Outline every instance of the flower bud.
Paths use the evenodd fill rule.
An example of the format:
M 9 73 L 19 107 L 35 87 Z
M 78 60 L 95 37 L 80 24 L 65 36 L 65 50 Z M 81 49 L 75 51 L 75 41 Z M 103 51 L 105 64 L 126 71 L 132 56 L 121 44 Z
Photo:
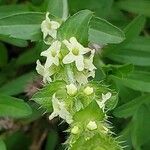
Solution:
M 79 127 L 78 126 L 74 126 L 71 130 L 71 133 L 74 134 L 78 134 L 79 132 Z
M 87 124 L 87 128 L 92 131 L 93 130 L 97 129 L 97 125 L 95 121 L 91 121 Z
M 83 92 L 87 95 L 91 95 L 93 92 L 93 88 L 88 86 L 84 89 L 84 91 Z
M 73 84 L 71 83 L 70 85 L 66 85 L 67 91 L 68 94 L 72 96 L 76 94 L 77 92 L 77 87 Z

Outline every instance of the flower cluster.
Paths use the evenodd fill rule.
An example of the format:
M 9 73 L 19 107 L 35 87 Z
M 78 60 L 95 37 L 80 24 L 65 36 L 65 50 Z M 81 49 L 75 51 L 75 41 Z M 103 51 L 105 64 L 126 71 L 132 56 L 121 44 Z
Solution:
M 51 84 L 59 80 L 63 80 L 65 84 L 61 90 L 58 88 L 53 94 L 51 98 L 52 108 L 53 106 L 53 111 L 49 117 L 50 120 L 58 116 L 67 122 L 70 126 L 70 133 L 72 134 L 69 139 L 70 146 L 75 143 L 75 141 L 79 139 L 82 134 L 86 141 L 94 137 L 95 134 L 99 133 L 106 134 L 109 132 L 108 125 L 104 122 L 106 118 L 105 110 L 107 106 L 107 104 L 117 95 L 106 87 L 99 84 L 97 85 L 93 83 L 88 81 L 90 77 L 95 77 L 95 72 L 96 68 L 93 63 L 94 56 L 95 54 L 95 50 L 84 46 L 74 37 L 70 37 L 69 39 L 65 39 L 61 41 L 57 40 L 57 30 L 61 24 L 55 21 L 51 21 L 48 16 L 49 13 L 46 14 L 46 20 L 43 21 L 41 25 L 41 29 L 43 33 L 43 39 L 45 40 L 46 37 L 49 36 L 53 38 L 53 40 L 49 46 L 48 42 L 49 48 L 40 54 L 45 58 L 45 63 L 42 65 L 38 59 L 36 69 L 39 74 L 43 77 L 43 82 L 47 85 Z
M 46 57 L 46 61 L 44 65 L 42 66 L 39 60 L 37 61 L 37 65 L 36 69 L 39 74 L 43 76 L 43 80 L 45 82 L 43 83 L 52 82 L 52 78 L 51 78 L 61 68 L 65 68 L 65 65 L 71 65 L 75 77 L 74 77 L 76 81 L 80 84 L 85 84 L 88 82 L 88 78 L 92 76 L 94 79 L 95 74 L 95 70 L 96 68 L 93 63 L 93 58 L 96 50 L 92 49 L 83 47 L 77 40 L 75 37 L 72 37 L 68 40 L 58 41 L 57 38 L 57 30 L 60 26 L 60 24 L 59 23 L 55 21 L 51 21 L 48 16 L 49 16 L 49 13 L 46 14 L 46 19 L 42 22 L 41 26 L 41 30 L 43 33 L 43 37 L 44 41 L 47 36 L 54 38 L 52 39 L 51 45 L 47 50 L 42 52 L 41 55 Z M 49 45 L 50 44 L 46 42 L 46 44 L 48 44 Z

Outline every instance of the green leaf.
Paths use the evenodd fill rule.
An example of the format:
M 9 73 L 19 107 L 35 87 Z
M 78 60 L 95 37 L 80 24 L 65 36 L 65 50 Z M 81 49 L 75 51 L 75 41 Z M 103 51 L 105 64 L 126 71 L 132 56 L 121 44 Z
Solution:
M 121 107 L 116 108 L 114 112 L 113 113 L 116 117 L 125 118 L 127 118 L 135 115 L 137 108 L 138 110 L 142 103 L 143 104 L 145 102 L 150 100 L 150 95 L 146 94 L 148 95 L 141 96 L 136 98 L 125 104 L 120 106 Z
M 136 17 L 132 22 L 128 24 L 124 30 L 126 37 L 127 40 L 130 40 L 138 36 L 143 29 L 146 21 L 146 18 L 143 16 L 140 15 Z
M 54 93 L 57 93 L 55 92 L 63 88 L 64 90 L 64 82 L 60 81 L 54 81 L 56 82 L 51 82 L 53 83 L 47 85 L 42 89 L 38 91 L 40 92 L 37 92 L 37 93 L 33 95 L 32 100 L 33 100 L 40 105 L 42 105 L 40 106 L 44 108 L 48 111 L 51 112 L 52 110 L 52 105 L 51 100 Z
M 118 6 L 122 9 L 127 11 L 139 14 L 142 14 L 147 16 L 150 17 L 150 8 L 149 10 L 150 6 L 150 1 L 146 0 L 124 0 L 126 1 L 122 0 L 118 2 Z
M 48 135 L 46 143 L 46 147 L 45 150 L 54 150 L 56 146 L 56 145 L 58 142 L 58 134 L 55 130 L 51 130 L 49 134 Z
M 72 37 L 76 37 L 78 41 L 84 45 L 87 45 L 88 41 L 88 25 L 90 20 L 92 16 L 92 12 L 88 10 L 83 10 L 81 11 L 80 11 L 67 19 L 61 26 L 58 30 L 58 35 L 59 39 L 64 40 L 64 39 L 68 39 Z
M 108 53 L 104 55 L 109 58 L 110 58 L 110 59 L 120 63 L 129 63 L 139 66 L 150 66 L 150 60 L 149 62 L 150 55 L 150 51 L 146 49 L 143 48 L 143 50 L 139 48 L 143 46 L 147 46 L 142 44 L 138 47 L 128 47 L 128 45 L 123 48 L 119 49 L 120 48 L 116 49 L 118 48 L 111 50 L 113 51 L 106 52 Z M 135 43 L 135 46 L 139 44 L 141 43 Z M 138 49 L 135 49 L 136 48 Z
M 139 91 L 146 92 L 150 92 L 150 73 L 148 72 L 138 71 L 134 71 L 134 72 L 130 74 L 126 77 L 125 78 L 121 78 L 116 76 L 111 76 L 111 77 L 113 80 L 118 82 L 118 81 L 124 85 L 132 89 Z
M 11 37 L 19 39 L 35 41 L 35 40 L 39 40 L 41 36 L 40 26 L 41 22 L 45 19 L 45 15 L 43 13 L 37 12 L 22 12 L 20 13 L 16 13 L 9 15 L 0 18 L 0 34 L 5 35 L 9 35 Z
M 12 97 L 4 95 L 0 95 L 0 117 L 8 117 L 19 118 L 28 117 L 26 116 L 31 115 L 32 111 L 32 110 L 29 105 L 22 100 L 17 98 Z
M 100 44 L 101 46 L 101 44 L 114 43 L 118 43 L 122 42 L 125 38 L 124 34 L 121 30 L 105 20 L 100 18 L 92 18 L 90 23 L 89 36 L 89 41 L 92 43 Z
M 40 54 L 43 50 L 47 49 L 47 47 L 42 43 L 40 42 L 36 44 L 35 47 L 34 47 L 30 49 L 29 49 L 21 54 L 19 56 L 16 61 L 16 65 L 18 66 L 27 65 L 33 63 L 35 63 L 38 58 L 39 60 Z
M 126 36 L 126 40 L 124 40 L 121 44 L 117 45 L 109 46 L 111 47 L 106 48 L 103 54 L 105 56 L 112 60 L 117 61 L 115 62 L 126 63 L 131 63 L 140 66 L 148 66 L 150 65 L 149 58 L 149 51 L 146 51 L 144 52 L 140 50 L 140 47 L 137 47 L 133 49 L 134 46 L 131 47 L 131 48 L 125 45 L 131 44 L 133 40 L 134 43 L 134 45 L 137 38 L 137 44 L 139 41 L 138 39 L 141 37 L 138 37 L 138 36 L 144 27 L 145 23 L 145 17 L 140 15 L 141 16 L 138 16 L 130 23 L 128 25 L 124 30 Z M 144 37 L 141 42 L 141 45 L 143 40 L 144 42 Z
M 28 12 L 29 10 L 29 5 L 27 4 L 15 4 L 11 5 L 4 5 L 0 6 L 0 18 L 5 17 L 9 15 L 12 15 L 13 13 Z
M 69 6 L 71 13 L 75 13 L 79 11 L 84 9 L 88 9 L 92 11 L 97 15 L 95 16 L 103 17 L 103 18 L 107 16 L 108 16 L 109 13 L 113 3 L 113 0 L 93 0 L 95 1 L 91 0 L 68 0 Z
M 131 135 L 131 139 L 132 137 L 133 144 L 136 149 L 139 147 L 143 146 L 142 145 L 150 140 L 150 135 L 149 137 L 150 129 L 150 121 L 149 117 L 150 113 L 150 104 L 149 105 L 147 104 L 142 104 L 136 112 L 136 113 L 133 118 L 132 120 L 134 125 L 133 124 L 133 129 Z M 150 98 L 148 99 L 149 101 L 150 102 Z
M 0 67 L 2 67 L 7 64 L 7 60 L 8 58 L 7 54 L 7 50 L 4 44 L 2 43 L 0 43 Z
M 28 46 L 28 42 L 24 40 L 13 38 L 6 35 L 0 35 L 0 41 L 5 42 L 18 47 L 27 47 Z
M 20 130 L 16 131 L 15 131 L 7 136 L 6 135 L 5 142 L 7 146 L 7 150 L 27 150 L 29 147 L 31 142 L 32 142 L 28 135 L 27 134 L 26 135 L 24 131 Z
M 100 108 L 99 107 L 97 103 L 95 102 L 97 101 L 92 101 L 87 107 L 81 110 L 76 113 L 75 112 L 74 118 L 75 122 L 84 122 L 85 124 L 92 120 L 98 120 L 102 121 L 104 118 L 104 114 Z
M 51 12 L 49 13 L 55 16 L 64 19 L 62 20 L 66 20 L 68 16 L 68 4 L 67 0 L 48 0 L 47 9 L 48 12 Z
M 0 139 L 0 150 L 6 150 L 6 146 L 4 142 L 2 142 L 4 141 Z
M 11 95 L 16 95 L 21 93 L 24 92 L 27 87 L 27 86 L 33 79 L 34 76 L 35 78 L 35 73 L 31 72 L 26 74 L 25 74 L 11 81 L 10 81 L 1 87 L 0 88 L 0 92 L 4 94 Z

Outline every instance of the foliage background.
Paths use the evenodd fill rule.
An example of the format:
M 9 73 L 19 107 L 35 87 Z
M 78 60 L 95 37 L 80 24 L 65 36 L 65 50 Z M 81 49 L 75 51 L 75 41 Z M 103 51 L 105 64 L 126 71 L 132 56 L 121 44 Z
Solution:
M 5 149 L 5 145 L 8 150 L 39 149 L 49 150 L 56 149 L 63 149 L 63 147 L 60 143 L 65 142 L 66 134 L 62 132 L 67 128 L 67 124 L 55 125 L 59 122 L 57 119 L 49 122 L 46 115 L 42 115 L 45 111 L 39 108 L 39 106 L 32 101 L 29 101 L 30 97 L 36 89 L 36 87 L 40 88 L 40 79 L 35 72 L 35 62 L 39 57 L 41 51 L 45 49 L 45 45 L 40 41 L 41 35 L 39 34 L 35 34 L 37 29 L 39 29 L 39 25 L 44 18 L 42 12 L 48 11 L 53 14 L 61 17 L 66 14 L 68 10 L 65 0 L 44 0 L 0 0 L 0 118 L 0 132 L 1 136 L 0 145 L 0 150 Z M 117 107 L 108 115 L 112 116 L 110 119 L 114 126 L 113 131 L 124 141 L 121 145 L 126 146 L 126 150 L 150 150 L 150 90 L 150 39 L 149 35 L 150 21 L 150 0 L 68 0 L 69 15 L 71 15 L 83 9 L 88 9 L 93 11 L 96 16 L 103 18 L 124 31 L 125 35 L 125 40 L 118 44 L 109 44 L 104 47 L 105 39 L 109 43 L 116 43 L 109 41 L 109 37 L 116 40 L 113 33 L 114 31 L 104 26 L 100 29 L 109 35 L 104 38 L 102 37 L 97 37 L 98 43 L 102 48 L 98 50 L 95 62 L 96 62 L 98 68 L 96 78 L 96 80 L 104 80 L 119 92 L 119 99 Z M 15 13 L 22 13 L 25 15 L 18 17 L 8 17 Z M 33 14 L 29 12 L 41 12 L 41 15 Z M 30 25 L 30 30 L 26 27 Z M 99 43 L 103 38 L 103 43 Z

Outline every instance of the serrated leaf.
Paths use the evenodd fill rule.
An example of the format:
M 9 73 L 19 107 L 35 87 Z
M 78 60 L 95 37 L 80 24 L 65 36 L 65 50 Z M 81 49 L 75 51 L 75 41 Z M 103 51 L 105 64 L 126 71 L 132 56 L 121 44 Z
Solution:
M 16 98 L 4 95 L 0 95 L 0 117 L 8 117 L 19 118 L 28 117 L 26 116 L 31 115 L 32 111 L 31 107 L 26 103 L 23 100 Z
M 9 35 L 11 37 L 19 39 L 35 41 L 40 39 L 41 35 L 40 26 L 41 22 L 45 19 L 45 15 L 43 13 L 37 12 L 21 12 L 19 13 L 14 13 L 10 15 L 5 16 L 0 18 L 0 34 L 5 35 Z
M 84 45 L 87 45 L 88 41 L 88 25 L 90 20 L 92 16 L 92 12 L 88 10 L 83 10 L 81 11 L 80 11 L 67 19 L 61 26 L 58 30 L 58 38 L 62 40 L 71 38 L 72 37 L 76 37 L 78 41 Z
M 105 20 L 100 18 L 92 18 L 90 22 L 89 37 L 89 41 L 92 43 L 101 44 L 99 45 L 103 44 L 114 43 L 118 43 L 122 42 L 125 38 L 124 34 L 121 30 Z

